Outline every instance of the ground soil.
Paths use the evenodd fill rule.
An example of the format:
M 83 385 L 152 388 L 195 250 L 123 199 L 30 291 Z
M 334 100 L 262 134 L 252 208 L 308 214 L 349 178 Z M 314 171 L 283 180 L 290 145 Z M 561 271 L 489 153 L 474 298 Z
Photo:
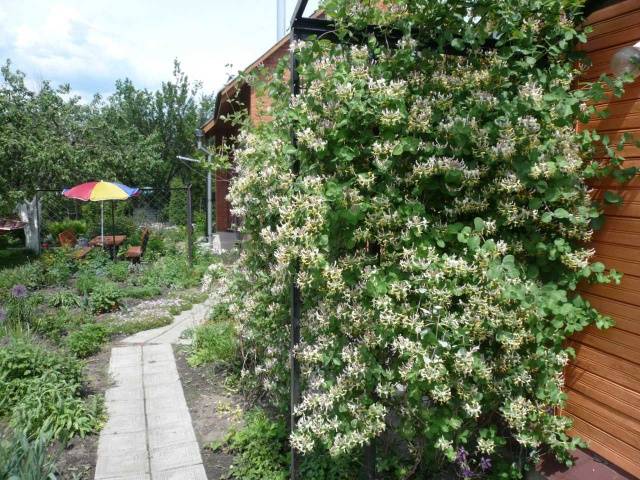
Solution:
M 232 429 L 237 428 L 241 425 L 242 403 L 241 398 L 225 386 L 224 376 L 210 365 L 198 367 L 192 367 L 187 364 L 186 358 L 187 354 L 184 348 L 176 346 L 174 350 L 177 365 L 194 428 L 200 447 L 204 466 L 209 480 L 217 480 L 225 478 L 233 461 L 232 455 L 218 448 L 209 448 L 213 445 L 220 445 Z
M 93 480 L 97 456 L 98 434 L 93 434 L 83 438 L 74 437 L 62 452 L 57 462 L 58 469 L 61 480 Z M 104 346 L 99 353 L 85 360 L 86 391 L 87 395 L 102 395 L 112 384 L 108 374 L 108 368 L 113 342 Z

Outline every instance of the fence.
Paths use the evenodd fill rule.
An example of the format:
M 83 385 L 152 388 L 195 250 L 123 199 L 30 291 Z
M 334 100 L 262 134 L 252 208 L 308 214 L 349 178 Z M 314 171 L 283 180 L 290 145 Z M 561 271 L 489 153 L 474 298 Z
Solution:
M 67 229 L 77 230 L 80 236 L 88 239 L 101 235 L 103 231 L 105 236 L 113 234 L 131 236 L 145 226 L 153 230 L 178 229 L 184 227 L 184 239 L 187 246 L 186 250 L 189 261 L 193 259 L 193 218 L 191 186 L 159 190 L 147 188 L 140 189 L 140 194 L 125 200 L 97 202 L 86 202 L 67 198 L 62 195 L 62 188 L 54 189 L 41 189 L 36 192 L 36 202 L 38 225 L 38 245 L 42 248 L 58 245 L 58 234 Z

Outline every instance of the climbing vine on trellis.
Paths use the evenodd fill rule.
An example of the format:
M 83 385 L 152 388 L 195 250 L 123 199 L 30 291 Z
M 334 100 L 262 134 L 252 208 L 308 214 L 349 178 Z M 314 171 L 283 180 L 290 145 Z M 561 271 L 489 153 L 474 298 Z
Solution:
M 479 2 L 393 1 L 381 10 L 378 2 L 329 0 L 324 5 L 344 42 L 333 43 L 319 39 L 295 43 L 293 49 L 299 58 L 302 92 L 290 100 L 283 65 L 263 86 L 273 99 L 271 123 L 243 129 L 235 155 L 237 173 L 229 196 L 247 234 L 237 280 L 228 286 L 227 308 L 240 321 L 245 384 L 266 392 L 273 404 L 287 407 L 290 283 L 295 280 L 302 295 L 302 342 L 296 354 L 302 368 L 303 390 L 292 445 L 303 454 L 324 448 L 334 455 L 349 454 L 378 437 L 399 457 L 384 478 L 403 478 L 410 473 L 449 471 L 465 477 L 515 478 L 548 450 L 565 462 L 579 441 L 566 436 L 569 420 L 554 413 L 563 405 L 563 369 L 574 352 L 564 344 L 567 337 L 593 323 L 604 329 L 612 323 L 597 312 L 576 292 L 579 282 L 618 282 L 618 274 L 591 260 L 593 252 L 587 245 L 602 218 L 602 206 L 593 200 L 588 183 L 608 175 L 623 183 L 636 173 L 624 167 L 619 149 L 594 132 L 574 128 L 597 113 L 589 101 L 620 93 L 628 77 L 606 78 L 584 85 L 577 80 L 586 67 L 574 49 L 588 33 L 580 29 L 582 2 L 574 0 Z M 361 45 L 349 45 L 350 37 L 372 23 L 404 35 L 398 43 L 371 36 Z M 594 160 L 595 146 L 604 143 L 609 159 L 604 163 Z M 299 146 L 289 143 L 289 130 L 295 130 Z M 608 191 L 605 200 L 617 204 L 621 198 Z M 295 160 L 300 174 L 290 173 Z

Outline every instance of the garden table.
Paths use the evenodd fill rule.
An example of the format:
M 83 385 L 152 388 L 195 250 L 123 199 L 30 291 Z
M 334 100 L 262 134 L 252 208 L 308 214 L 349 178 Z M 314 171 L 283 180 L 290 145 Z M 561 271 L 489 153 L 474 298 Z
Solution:
M 106 249 L 109 249 L 112 258 L 115 258 L 117 253 L 118 248 L 123 244 L 127 237 L 124 235 L 104 235 L 104 237 L 99 235 L 90 240 L 89 243 L 90 246 L 101 246 Z

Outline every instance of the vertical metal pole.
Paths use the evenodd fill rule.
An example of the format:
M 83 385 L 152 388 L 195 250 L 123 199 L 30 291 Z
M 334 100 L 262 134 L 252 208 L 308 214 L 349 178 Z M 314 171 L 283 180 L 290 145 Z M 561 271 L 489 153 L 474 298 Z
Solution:
M 296 280 L 299 265 L 297 263 L 294 270 L 291 288 L 291 333 L 290 356 L 291 381 L 290 414 L 290 424 L 291 432 L 295 431 L 297 420 L 295 412 L 296 407 L 299 403 L 301 394 L 300 379 L 300 367 L 295 355 L 296 349 L 300 341 L 300 326 L 301 298 L 299 289 Z M 290 61 L 290 84 L 292 96 L 298 95 L 300 91 L 300 81 L 297 69 L 298 64 L 295 52 L 292 49 Z M 297 480 L 299 473 L 300 454 L 291 446 L 291 465 L 290 476 L 291 480 Z M 294 176 L 298 176 L 300 167 L 297 155 L 293 162 L 292 169 Z M 291 142 L 293 147 L 297 147 L 297 139 L 295 130 L 291 129 Z M 291 38 L 292 43 L 297 41 L 297 34 L 294 26 L 292 27 Z
M 110 250 L 112 259 L 112 261 L 116 261 L 116 254 L 115 233 L 115 203 L 112 199 L 111 203 L 112 207 L 112 238 L 112 242 Z
M 36 214 L 36 229 L 37 247 L 35 253 L 39 255 L 41 252 L 41 224 L 40 201 L 40 191 L 36 190 L 35 198 L 36 206 L 35 204 Z
M 186 211 L 187 245 L 188 262 L 190 266 L 193 264 L 193 252 L 192 231 L 193 227 L 192 214 L 192 205 L 191 184 L 186 187 L 187 202 Z
M 364 476 L 365 480 L 376 480 L 376 450 L 375 439 L 372 439 L 369 444 L 364 447 L 364 452 L 363 466 Z
M 209 153 L 208 158 L 208 162 L 207 185 L 207 238 L 209 243 L 209 247 L 212 248 L 213 246 L 212 229 L 212 181 L 211 160 L 211 156 Z

